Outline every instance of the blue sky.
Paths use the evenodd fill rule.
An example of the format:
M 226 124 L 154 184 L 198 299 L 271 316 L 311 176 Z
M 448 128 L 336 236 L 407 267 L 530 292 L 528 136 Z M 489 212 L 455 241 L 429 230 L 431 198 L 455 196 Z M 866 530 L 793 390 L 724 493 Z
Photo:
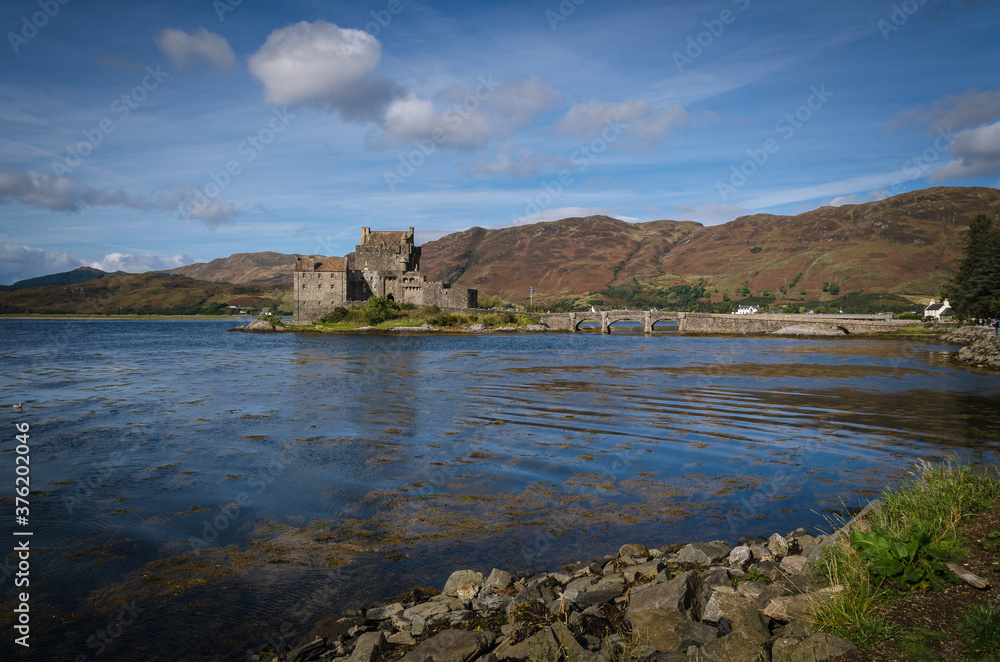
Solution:
M 611 2 L 596 0 L 491 3 L 394 0 L 359 2 L 209 0 L 121 4 L 79 0 L 9 0 L 0 14 L 0 284 L 83 265 L 142 272 L 258 250 L 343 255 L 355 246 L 362 226 L 385 229 L 416 227 L 418 243 L 473 226 L 500 227 L 599 212 L 630 221 L 669 219 L 718 224 L 750 212 L 796 213 L 823 205 L 863 202 L 934 185 L 997 187 L 1000 174 L 1000 4 L 987 0 L 821 1 Z

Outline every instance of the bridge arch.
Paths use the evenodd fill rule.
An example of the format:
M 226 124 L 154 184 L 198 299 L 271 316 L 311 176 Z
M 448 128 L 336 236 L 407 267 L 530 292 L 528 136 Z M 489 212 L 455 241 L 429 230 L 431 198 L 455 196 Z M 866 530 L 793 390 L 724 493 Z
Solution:
M 645 319 L 632 316 L 617 316 L 613 317 L 609 317 L 607 327 L 609 334 L 612 328 L 618 325 L 619 331 L 624 331 L 629 328 L 634 333 L 637 328 L 640 333 L 645 331 Z
M 669 319 L 658 319 L 653 321 L 650 327 L 653 332 L 666 333 L 678 333 L 680 330 L 680 325 L 677 320 Z
M 575 320 L 575 322 L 572 331 L 601 331 L 601 320 L 599 316 L 589 316 L 584 318 Z M 581 328 L 584 323 L 589 323 L 596 324 L 596 328 L 590 327 L 585 327 Z

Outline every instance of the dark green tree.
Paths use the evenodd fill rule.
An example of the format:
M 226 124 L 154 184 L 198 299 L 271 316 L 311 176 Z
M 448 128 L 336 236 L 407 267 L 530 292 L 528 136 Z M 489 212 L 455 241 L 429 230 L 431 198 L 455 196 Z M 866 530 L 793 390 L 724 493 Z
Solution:
M 993 219 L 984 214 L 979 214 L 970 221 L 970 226 L 965 245 L 965 254 L 953 279 L 944 292 L 959 319 L 994 317 L 1000 316 L 1000 227 L 996 226 Z

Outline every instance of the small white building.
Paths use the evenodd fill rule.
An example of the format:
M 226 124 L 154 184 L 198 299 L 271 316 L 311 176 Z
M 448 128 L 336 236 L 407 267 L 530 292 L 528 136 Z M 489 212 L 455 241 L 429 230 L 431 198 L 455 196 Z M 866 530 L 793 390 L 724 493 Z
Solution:
M 942 321 L 942 317 L 951 317 L 952 311 L 947 298 L 942 302 L 937 303 L 932 299 L 924 311 L 924 319 L 931 318 L 938 322 Z
M 735 309 L 732 314 L 744 315 L 747 314 L 756 314 L 758 311 L 758 307 L 749 305 L 742 305 Z

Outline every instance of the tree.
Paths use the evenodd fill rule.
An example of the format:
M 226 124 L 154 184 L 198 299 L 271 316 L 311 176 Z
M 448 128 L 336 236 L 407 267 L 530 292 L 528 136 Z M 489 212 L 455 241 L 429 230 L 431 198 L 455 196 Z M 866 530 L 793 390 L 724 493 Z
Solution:
M 945 294 L 957 316 L 962 319 L 993 317 L 1000 316 L 1000 229 L 995 224 L 993 219 L 984 214 L 979 214 L 971 220 L 965 244 L 965 254 L 951 283 L 946 287 Z
M 839 295 L 840 290 L 839 286 L 835 283 L 830 283 L 828 289 L 829 293 L 835 296 Z

